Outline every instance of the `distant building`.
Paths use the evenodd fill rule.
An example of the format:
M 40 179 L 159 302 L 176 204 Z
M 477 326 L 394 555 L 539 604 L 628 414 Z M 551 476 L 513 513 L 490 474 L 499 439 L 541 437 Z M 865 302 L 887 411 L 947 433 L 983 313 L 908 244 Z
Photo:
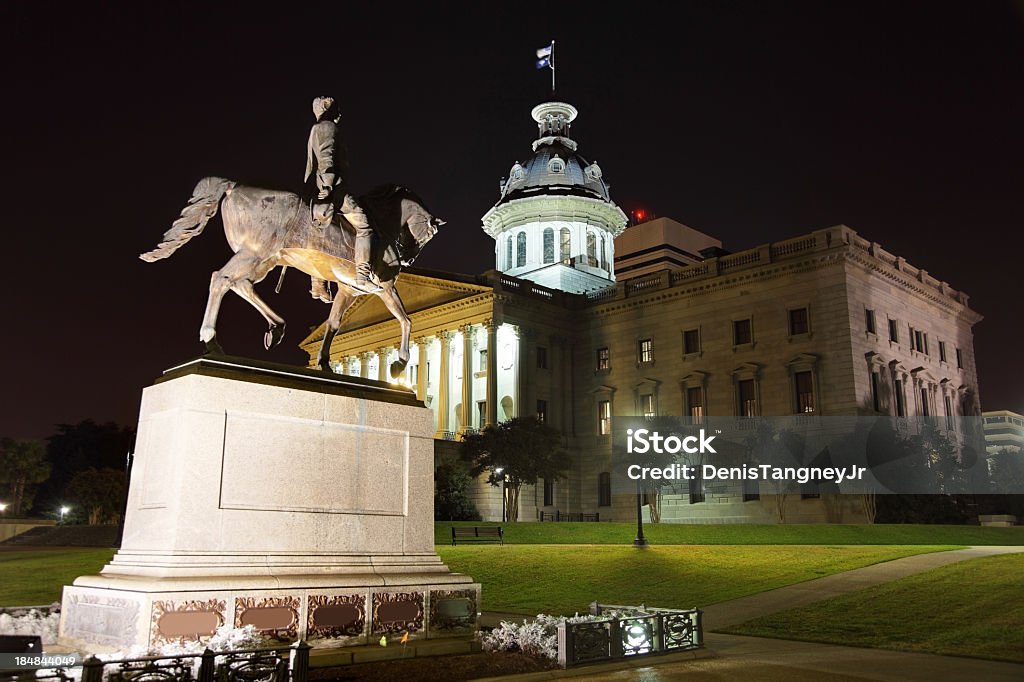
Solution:
M 568 132 L 577 110 L 562 103 L 550 103 L 533 109 L 541 131 L 527 162 L 514 164 L 496 205 L 483 217 L 484 229 L 496 240 L 495 269 L 476 276 L 414 271 L 402 275 L 397 286 L 412 320 L 415 344 L 405 379 L 435 415 L 437 452 L 450 452 L 461 433 L 518 415 L 535 414 L 564 433 L 571 459 L 568 479 L 543 482 L 520 496 L 520 519 L 533 521 L 542 512 L 599 513 L 602 520 L 634 519 L 634 498 L 611 492 L 611 429 L 616 417 L 642 415 L 806 415 L 884 415 L 948 417 L 940 422 L 955 433 L 955 416 L 980 414 L 972 328 L 982 317 L 970 309 L 967 296 L 842 225 L 729 254 L 715 238 L 664 217 L 625 229 L 626 217 L 612 201 L 601 169 L 583 160 Z M 397 352 L 398 325 L 375 296 L 363 297 L 348 311 L 331 349 L 332 360 L 343 373 L 383 379 Z M 701 487 L 669 488 L 662 497 L 663 522 L 775 522 L 775 497 L 754 487 Z M 796 496 L 788 502 L 787 522 L 863 521 L 863 512 L 851 499 L 829 506 L 824 499 Z M 501 519 L 500 491 L 481 482 L 475 496 L 485 519 Z M 315 359 L 323 329 L 303 341 L 303 348 Z
M 989 454 L 993 454 L 1004 448 L 1013 449 L 1024 452 L 1024 417 L 1020 414 L 1006 410 L 983 412 L 984 430 L 986 445 L 986 450 Z

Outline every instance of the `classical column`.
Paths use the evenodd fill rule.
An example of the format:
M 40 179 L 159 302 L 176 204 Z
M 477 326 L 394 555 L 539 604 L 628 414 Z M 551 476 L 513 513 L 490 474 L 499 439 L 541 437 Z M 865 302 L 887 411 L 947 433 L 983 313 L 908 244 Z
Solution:
M 484 426 L 497 423 L 497 357 L 498 353 L 497 338 L 497 324 L 491 319 L 485 323 L 487 331 L 487 337 L 486 396 L 486 418 Z
M 359 354 L 360 368 L 359 376 L 362 378 L 368 378 L 370 357 L 373 353 L 366 351 Z
M 439 334 L 440 344 L 440 353 L 438 407 L 438 426 L 439 436 L 451 430 L 450 425 L 449 375 L 450 371 L 450 343 L 454 333 L 447 331 L 443 331 Z
M 418 354 L 417 363 L 417 383 L 415 388 L 417 399 L 424 402 L 426 398 L 427 372 L 427 353 L 429 340 L 433 337 L 422 336 L 415 339 L 417 346 Z
M 391 347 L 382 347 L 377 349 L 378 361 L 378 381 L 387 382 L 390 378 L 388 364 L 387 360 Z
M 517 330 L 516 359 L 516 386 L 515 417 L 525 417 L 533 412 L 526 402 L 530 399 L 528 367 L 529 361 L 529 342 L 533 336 L 532 331 L 520 326 Z
M 463 336 L 463 360 L 462 383 L 462 411 L 461 415 L 462 429 L 464 431 L 471 426 L 472 416 L 471 404 L 473 399 L 472 390 L 473 375 L 472 368 L 473 333 L 473 324 L 467 324 L 460 328 Z

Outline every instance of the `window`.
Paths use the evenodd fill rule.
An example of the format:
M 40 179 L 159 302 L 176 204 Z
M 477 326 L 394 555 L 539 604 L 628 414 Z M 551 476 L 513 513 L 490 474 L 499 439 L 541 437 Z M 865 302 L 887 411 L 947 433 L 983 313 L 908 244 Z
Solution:
M 414 387 L 418 386 L 418 365 L 410 365 L 408 368 L 408 374 L 407 374 L 409 383 Z
M 894 382 L 894 389 L 896 405 L 896 416 L 901 417 L 906 417 L 905 398 L 903 388 L 903 381 L 897 378 Z
M 481 349 L 478 354 L 478 371 L 486 372 L 487 368 L 487 361 L 488 353 L 487 349 Z
M 644 394 L 640 396 L 640 408 L 642 416 L 646 418 L 656 417 L 654 395 L 652 394 Z
M 543 506 L 552 506 L 554 503 L 554 483 L 553 479 L 545 478 L 543 480 Z
M 612 430 L 610 401 L 605 400 L 598 403 L 599 433 L 601 435 L 610 435 Z
M 571 234 L 569 228 L 562 228 L 560 231 L 560 260 L 564 262 L 568 261 L 571 257 Z
M 939 352 L 939 356 L 940 362 L 947 362 L 946 343 L 940 340 L 938 346 Z
M 702 423 L 704 416 L 704 402 L 703 387 L 690 387 L 686 389 L 686 408 L 689 415 L 694 423 Z
M 548 369 L 548 361 L 547 348 L 538 346 L 536 350 L 537 352 L 537 368 L 542 369 Z
M 955 430 L 955 427 L 953 411 L 951 399 L 949 395 L 944 395 L 944 404 L 946 419 L 946 424 L 947 430 Z
M 928 354 L 927 339 L 927 335 L 919 330 L 912 330 L 912 348 L 927 355 Z
M 511 269 L 513 266 L 513 240 L 512 236 L 508 236 L 506 242 L 506 257 L 505 262 L 506 269 Z
M 684 354 L 698 353 L 701 351 L 700 344 L 700 336 L 698 328 L 696 329 L 683 331 L 683 346 Z
M 554 233 L 553 229 L 549 227 L 544 229 L 543 234 L 543 264 L 554 263 Z
M 872 371 L 870 376 L 872 405 L 875 412 L 881 412 L 880 388 L 880 374 L 876 371 Z
M 548 164 L 548 168 L 549 172 L 554 173 L 560 173 L 564 172 L 565 168 L 565 164 L 563 160 L 556 155 L 550 160 Z
M 597 348 L 596 367 L 597 370 L 610 370 L 610 353 L 608 347 Z
M 956 357 L 957 369 L 963 369 L 963 360 L 962 351 L 960 348 L 956 348 L 955 353 Z
M 653 344 L 652 339 L 643 339 L 638 342 L 638 359 L 640 363 L 648 363 L 653 362 Z
M 702 476 L 701 478 L 702 467 L 698 466 L 694 466 L 694 470 L 688 482 L 688 488 L 690 504 L 703 503 L 706 499 Z
M 789 332 L 791 336 L 803 334 L 807 334 L 809 331 L 808 313 L 806 308 L 797 308 L 789 311 Z
M 888 319 L 889 334 L 889 338 L 890 342 L 897 343 L 899 342 L 898 327 L 897 321 L 892 319 Z
M 812 372 L 808 371 L 794 372 L 794 381 L 796 397 L 796 407 L 798 413 L 813 413 L 815 410 Z
M 598 481 L 598 506 L 611 506 L 611 476 L 610 472 L 603 472 L 599 474 Z
M 749 417 L 757 416 L 757 406 L 755 388 L 755 383 L 753 379 L 746 379 L 737 381 L 738 408 L 740 416 Z
M 926 417 L 930 415 L 928 395 L 928 390 L 924 387 L 920 387 L 921 415 Z
M 743 487 L 743 502 L 756 501 L 760 499 L 759 488 L 759 481 L 751 479 L 752 480 L 744 480 Z
M 525 266 L 526 262 L 526 252 L 527 238 L 525 232 L 520 232 L 517 236 L 517 255 L 516 266 L 519 267 Z
M 596 235 L 592 232 L 588 232 L 586 238 L 586 245 L 588 264 L 592 267 L 597 267 L 598 263 L 596 252 Z
M 865 309 L 865 320 L 866 330 L 868 333 L 875 334 L 876 332 L 876 327 L 875 314 L 873 309 Z
M 540 423 L 546 423 L 547 415 L 547 400 L 537 400 L 537 418 Z
M 737 320 L 733 322 L 734 341 L 734 345 L 750 344 L 752 341 L 751 319 L 745 319 L 743 320 Z
M 600 255 L 601 265 L 600 267 L 604 270 L 608 271 L 608 265 L 606 245 L 606 239 L 602 234 L 600 242 Z

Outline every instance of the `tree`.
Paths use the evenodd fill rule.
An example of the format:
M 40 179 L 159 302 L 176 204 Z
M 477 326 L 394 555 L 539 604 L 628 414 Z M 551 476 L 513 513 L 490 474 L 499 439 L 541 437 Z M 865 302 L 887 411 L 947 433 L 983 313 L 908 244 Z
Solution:
M 634 448 L 634 452 L 629 452 L 628 443 L 628 430 L 618 430 L 615 434 L 612 446 L 613 460 L 618 471 L 626 471 L 632 465 L 652 469 L 664 469 L 678 463 L 694 467 L 698 473 L 703 462 L 703 455 L 672 454 L 664 448 L 655 449 L 650 444 L 645 448 Z M 679 438 L 688 436 L 697 431 L 697 427 L 683 426 L 678 418 L 666 416 L 641 417 L 629 422 L 636 429 L 646 429 L 650 434 L 657 433 L 664 438 L 673 435 Z M 649 506 L 650 514 L 650 521 L 655 524 L 660 522 L 662 488 L 679 482 L 672 479 L 663 479 L 645 478 L 638 481 L 638 491 Z M 645 449 L 645 452 L 637 452 L 638 449 Z
M 134 447 L 135 431 L 130 428 L 123 428 L 112 422 L 99 424 L 90 418 L 75 424 L 61 424 L 57 426 L 57 433 L 49 437 L 46 449 L 53 475 L 40 489 L 35 510 L 40 511 L 61 501 L 66 495 L 66 487 L 75 475 L 88 468 L 124 470 L 127 455 Z
M 95 469 L 89 468 L 75 475 L 66 488 L 66 498 L 86 511 L 89 525 L 104 523 L 118 523 L 122 509 L 125 493 L 125 472 L 110 468 Z
M 535 485 L 538 478 L 553 479 L 563 478 L 568 466 L 568 456 L 563 446 L 560 432 L 532 417 L 516 417 L 501 423 L 488 426 L 479 433 L 466 434 L 460 446 L 460 457 L 470 464 L 470 475 L 477 477 L 486 472 L 488 483 L 496 487 L 504 483 L 508 518 L 513 521 L 517 520 L 520 488 L 525 484 Z
M 435 471 L 435 483 L 434 516 L 435 520 L 462 521 L 477 521 L 481 519 L 479 512 L 469 496 L 468 491 L 472 479 L 459 462 L 446 462 L 439 465 Z
M 35 485 L 46 481 L 50 474 L 51 468 L 46 459 L 46 450 L 39 441 L 4 438 L 0 442 L 0 484 L 6 484 L 10 492 L 12 509 L 11 516 L 19 516 L 29 507 L 35 492 Z

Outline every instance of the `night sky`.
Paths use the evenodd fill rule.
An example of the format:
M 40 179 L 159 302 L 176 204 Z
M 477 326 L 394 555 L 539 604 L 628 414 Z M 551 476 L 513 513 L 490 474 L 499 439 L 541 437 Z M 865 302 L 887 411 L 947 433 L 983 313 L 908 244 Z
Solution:
M 333 94 L 341 104 L 355 191 L 392 181 L 412 187 L 447 224 L 416 265 L 473 274 L 493 267 L 493 242 L 480 229 L 480 218 L 498 198 L 498 183 L 515 160 L 525 160 L 536 132 L 529 109 L 550 97 L 550 72 L 534 69 L 534 50 L 555 38 L 559 98 L 581 110 L 572 132 L 585 159 L 600 162 L 616 202 L 627 212 L 641 207 L 714 235 L 733 251 L 843 223 L 971 296 L 971 306 L 986 317 L 975 329 L 982 408 L 1024 410 L 1020 316 L 1024 199 L 1024 4 L 1005 2 L 666 3 L 655 8 L 633 3 L 517 3 L 459 5 L 424 3 L 412 10 L 393 3 L 318 3 L 316 15 L 305 3 L 199 3 L 65 4 L 8 1 L 0 8 L 5 249 L 0 281 L 3 299 L 1 436 L 46 437 L 56 425 L 88 418 L 134 425 L 141 392 L 163 369 L 199 354 L 198 332 L 211 273 L 230 257 L 219 218 L 170 259 L 147 265 L 136 256 L 154 247 L 204 175 L 220 175 L 243 183 L 299 191 L 314 95 Z M 282 349 L 262 351 L 263 319 L 231 293 L 222 308 L 218 335 L 228 352 L 299 365 L 306 359 L 296 345 L 329 311 L 308 297 L 308 277 L 290 270 L 281 295 L 272 294 L 276 271 L 259 288 L 290 324 Z

